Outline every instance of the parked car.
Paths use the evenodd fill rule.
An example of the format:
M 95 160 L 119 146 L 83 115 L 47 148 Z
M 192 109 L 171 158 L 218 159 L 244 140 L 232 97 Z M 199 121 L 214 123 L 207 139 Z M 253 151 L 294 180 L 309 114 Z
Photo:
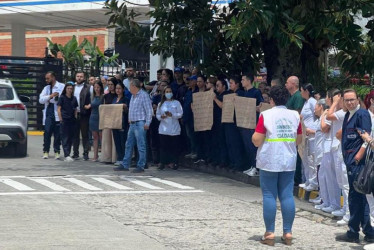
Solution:
M 26 77 L 33 76 L 33 71 L 38 70 L 41 66 L 43 63 L 43 61 L 35 61 L 16 59 L 0 59 L 0 77 L 5 77 L 9 78 L 13 77 L 22 76 Z
M 18 96 L 10 80 L 6 79 L 0 79 L 0 147 L 8 147 L 15 156 L 25 157 L 27 154 L 27 140 L 28 118 L 27 109 L 25 103 L 30 101 L 29 97 L 23 96 Z

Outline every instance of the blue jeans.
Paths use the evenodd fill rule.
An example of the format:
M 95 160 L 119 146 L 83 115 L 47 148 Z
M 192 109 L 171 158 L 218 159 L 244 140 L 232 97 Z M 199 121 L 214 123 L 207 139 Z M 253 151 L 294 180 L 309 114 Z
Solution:
M 295 205 L 293 196 L 294 176 L 294 171 L 282 172 L 272 172 L 260 170 L 260 185 L 262 190 L 263 198 L 263 216 L 266 228 L 266 232 L 275 232 L 275 220 L 277 207 L 276 206 L 276 202 L 278 196 L 280 201 L 283 221 L 283 233 L 292 233 L 292 227 L 295 215 Z
M 137 168 L 142 169 L 144 169 L 146 161 L 146 130 L 144 129 L 145 121 L 137 121 L 137 122 L 130 124 L 125 148 L 125 153 L 122 164 L 124 168 L 128 169 L 129 168 L 131 164 L 132 152 L 135 145 L 137 145 L 138 152 L 139 154 L 139 158 L 137 164 Z
M 353 182 L 361 170 L 365 165 L 350 165 L 352 166 L 347 166 L 347 170 L 349 186 L 348 203 L 349 205 L 350 219 L 348 223 L 349 229 L 347 232 L 347 236 L 351 238 L 359 238 L 360 224 L 364 234 L 369 237 L 374 237 L 374 231 L 371 225 L 370 220 L 370 215 L 369 206 L 367 202 L 366 195 L 356 192 L 353 186 Z

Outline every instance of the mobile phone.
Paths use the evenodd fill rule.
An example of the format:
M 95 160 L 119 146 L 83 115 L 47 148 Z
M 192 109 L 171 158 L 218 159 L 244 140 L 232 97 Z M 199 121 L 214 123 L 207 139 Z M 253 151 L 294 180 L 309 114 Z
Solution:
M 366 132 L 366 131 L 360 128 L 356 128 L 356 129 L 360 135 Z

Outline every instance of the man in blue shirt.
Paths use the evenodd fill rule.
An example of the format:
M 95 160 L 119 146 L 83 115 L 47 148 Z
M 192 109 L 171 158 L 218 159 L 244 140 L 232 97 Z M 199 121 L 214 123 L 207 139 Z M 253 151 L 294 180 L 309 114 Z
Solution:
M 138 149 L 139 157 L 137 164 L 137 168 L 131 172 L 136 173 L 144 172 L 144 168 L 146 163 L 146 133 L 151 123 L 153 114 L 152 104 L 148 94 L 142 88 L 142 83 L 137 79 L 132 79 L 130 82 L 130 91 L 132 95 L 130 102 L 129 109 L 129 117 L 128 117 L 130 126 L 128 132 L 126 144 L 125 149 L 125 155 L 122 164 L 118 167 L 113 169 L 116 171 L 128 171 L 131 163 L 132 153 L 133 148 L 136 144 Z
M 356 191 L 353 186 L 353 182 L 365 164 L 365 155 L 366 145 L 360 136 L 359 131 L 364 130 L 370 133 L 371 131 L 371 120 L 369 112 L 364 109 L 360 109 L 357 93 L 352 89 L 348 89 L 344 91 L 343 101 L 348 111 L 345 116 L 342 129 L 342 150 L 344 161 L 347 167 L 349 187 L 349 192 L 348 201 L 350 213 L 350 219 L 348 223 L 349 229 L 346 234 L 336 236 L 336 241 L 354 242 L 359 243 L 360 225 L 365 235 L 364 240 L 367 242 L 374 242 L 374 231 L 370 223 L 369 208 L 365 195 L 357 192 Z

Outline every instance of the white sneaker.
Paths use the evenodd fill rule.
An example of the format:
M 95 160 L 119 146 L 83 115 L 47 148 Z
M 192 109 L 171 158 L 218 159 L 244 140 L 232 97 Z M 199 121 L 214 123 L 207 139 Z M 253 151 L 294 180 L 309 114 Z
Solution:
M 319 196 L 313 199 L 309 199 L 309 202 L 314 204 L 317 205 L 321 204 L 322 200 Z
M 367 244 L 362 248 L 365 250 L 374 250 L 374 243 L 370 243 L 372 244 Z
M 117 166 L 121 165 L 122 162 L 120 161 L 116 161 L 114 164 L 114 166 Z
M 67 157 L 65 157 L 64 161 L 67 162 L 72 162 L 75 160 L 73 159 L 69 156 Z
M 333 215 L 339 217 L 343 217 L 346 213 L 346 211 L 342 209 L 338 209 L 340 210 L 336 210 L 330 213 Z
M 336 208 L 332 206 L 330 206 L 322 208 L 322 212 L 323 211 L 327 213 L 333 213 L 331 212 L 336 211 L 339 209 L 336 209 Z
M 307 186 L 304 188 L 304 190 L 309 192 L 313 191 L 318 190 L 318 187 L 311 184 Z
M 252 169 L 254 167 L 250 167 L 250 168 L 242 172 L 245 174 L 248 174 Z
M 43 154 L 42 158 L 44 159 L 48 159 L 49 158 L 49 154 L 46 152 L 44 153 Z
M 192 154 L 192 153 L 188 154 L 187 154 L 183 157 L 187 158 L 191 158 Z
M 251 169 L 250 170 L 247 174 L 252 177 L 259 176 L 259 171 L 254 167 Z
M 306 186 L 306 184 L 304 183 L 300 184 L 299 185 L 300 188 L 305 188 Z
M 55 155 L 55 160 L 59 160 L 60 158 L 60 153 L 56 152 Z
M 348 224 L 349 219 L 345 218 L 345 215 L 341 220 L 337 221 L 337 225 L 340 226 L 344 226 Z
M 315 205 L 314 208 L 318 210 L 323 210 L 321 209 L 327 207 L 323 204 L 319 204 L 321 205 Z

